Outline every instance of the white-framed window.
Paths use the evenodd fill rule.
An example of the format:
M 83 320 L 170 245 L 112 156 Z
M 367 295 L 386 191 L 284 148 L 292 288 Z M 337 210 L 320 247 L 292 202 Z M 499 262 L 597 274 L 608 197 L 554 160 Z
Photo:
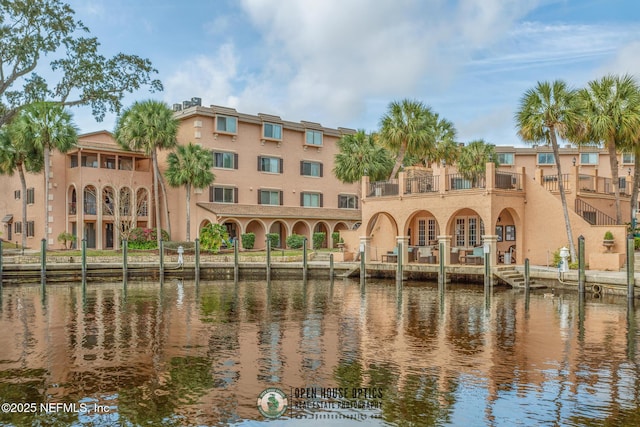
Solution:
M 306 137 L 305 142 L 307 145 L 322 146 L 323 144 L 323 134 L 321 131 L 313 130 L 306 130 Z
M 478 246 L 481 242 L 482 236 L 484 233 L 484 224 L 480 218 L 476 216 L 469 216 L 467 217 L 457 217 L 455 220 L 455 246 L 464 247 L 468 248 Z
M 456 218 L 455 233 L 455 245 L 458 246 L 462 246 L 462 247 L 466 246 L 466 222 L 465 218 Z
M 473 247 L 477 246 L 478 241 L 477 224 L 477 218 L 475 217 L 469 217 L 468 220 L 468 245 L 469 247 Z
M 301 195 L 301 206 L 306 207 L 322 207 L 323 204 L 322 201 L 323 198 L 321 193 L 312 193 L 302 192 Z
M 586 153 L 580 153 L 580 164 L 583 165 L 597 165 L 598 163 L 599 153 L 593 152 L 590 152 Z
M 236 187 L 214 186 L 210 186 L 209 200 L 210 202 L 223 203 L 238 203 L 238 190 Z
M 238 169 L 238 157 L 237 153 L 225 152 L 219 152 L 213 151 L 214 168 L 234 169 Z
M 544 153 L 538 153 L 537 156 L 537 164 L 540 165 L 554 165 L 555 163 L 554 154 L 550 152 L 546 152 Z
M 418 220 L 418 245 L 421 246 L 425 246 L 426 244 L 426 220 L 422 219 Z
M 514 153 L 497 153 L 498 161 L 500 165 L 514 165 Z
M 342 194 L 338 196 L 338 208 L 345 209 L 357 209 L 358 207 L 358 198 L 356 195 Z
M 226 116 L 220 115 L 216 115 L 216 131 L 221 132 L 235 134 L 237 133 L 237 118 L 235 117 Z
M 435 219 L 429 219 L 428 222 L 428 238 L 429 242 L 435 241 L 437 232 Z
M 622 156 L 622 163 L 625 164 L 635 164 L 635 155 L 632 153 L 623 153 Z
M 304 176 L 323 177 L 323 167 L 322 163 L 318 162 L 306 161 L 300 161 L 300 174 Z
M 282 139 L 282 125 L 274 123 L 263 123 L 263 134 L 264 138 L 280 140 Z
M 276 157 L 258 156 L 258 171 L 262 172 L 275 173 L 283 173 L 283 162 L 281 158 Z
M 258 191 L 258 204 L 267 205 L 283 205 L 282 191 L 276 190 L 264 190 L 262 189 Z

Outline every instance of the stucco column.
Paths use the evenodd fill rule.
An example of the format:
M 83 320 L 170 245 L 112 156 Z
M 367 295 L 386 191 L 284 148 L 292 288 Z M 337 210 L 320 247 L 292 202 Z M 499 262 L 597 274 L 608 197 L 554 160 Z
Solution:
M 490 266 L 494 268 L 497 264 L 497 235 L 483 235 L 482 238 L 484 243 L 487 244 L 488 242 L 490 249 Z
M 447 165 L 440 167 L 439 172 L 439 193 L 443 195 L 447 193 L 446 192 L 448 188 L 447 178 L 448 170 Z
M 579 189 L 579 165 L 575 164 L 577 165 L 572 165 L 572 166 L 570 170 L 570 175 L 569 182 L 570 188 L 564 190 L 571 190 L 572 194 L 574 194 L 574 199 Z
M 535 171 L 534 178 L 536 182 L 540 185 L 543 185 L 543 171 L 541 168 L 537 168 Z
M 405 192 L 405 173 L 406 172 L 402 171 L 398 173 L 398 195 L 401 200 Z
M 369 236 L 360 236 L 360 245 L 358 249 L 357 250 L 359 254 L 361 252 L 361 248 L 364 248 L 364 256 L 365 262 L 370 262 L 371 260 L 370 248 L 371 242 L 371 237 Z
M 494 190 L 495 186 L 495 163 L 491 162 L 486 163 L 485 180 L 485 184 L 486 190 L 490 192 L 490 191 Z
M 516 169 L 516 173 L 519 174 L 521 190 L 525 192 L 526 195 L 526 178 L 525 174 L 526 172 L 525 167 L 517 167 Z
M 367 196 L 368 189 L 369 185 L 369 177 L 365 175 L 365 176 L 362 177 L 361 182 L 361 201 L 364 201 Z
M 450 265 L 450 254 L 451 242 L 452 236 L 448 235 L 438 236 L 439 248 L 439 257 L 444 257 L 444 265 L 446 266 Z M 440 243 L 443 243 L 442 248 L 440 248 Z
M 402 244 L 402 264 L 406 266 L 409 262 L 408 258 L 408 254 L 409 236 L 397 236 L 396 239 L 396 243 L 398 244 Z

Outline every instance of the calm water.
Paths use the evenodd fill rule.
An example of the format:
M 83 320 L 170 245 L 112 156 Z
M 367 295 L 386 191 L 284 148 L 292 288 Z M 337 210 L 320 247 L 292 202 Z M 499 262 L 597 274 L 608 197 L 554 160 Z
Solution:
M 121 284 L 89 284 L 85 296 L 80 285 L 50 285 L 43 297 L 39 286 L 3 289 L 0 310 L 0 403 L 0 425 L 259 425 L 354 425 L 555 426 L 640 425 L 640 381 L 637 310 L 628 310 L 626 298 L 587 299 L 582 307 L 574 294 L 532 294 L 527 306 L 523 293 L 498 288 L 488 301 L 479 286 L 450 286 L 442 296 L 435 285 L 407 283 L 399 294 L 392 282 L 369 282 L 364 293 L 356 282 L 288 282 L 249 282 L 181 283 L 130 283 L 125 293 Z M 258 395 L 272 386 L 287 394 L 289 407 L 279 418 L 270 421 L 257 410 Z

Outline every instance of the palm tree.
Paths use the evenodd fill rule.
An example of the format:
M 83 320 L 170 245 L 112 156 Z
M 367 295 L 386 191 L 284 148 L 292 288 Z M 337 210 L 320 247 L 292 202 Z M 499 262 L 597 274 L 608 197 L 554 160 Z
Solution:
M 637 84 L 631 75 L 618 76 L 608 75 L 598 80 L 590 81 L 586 88 L 580 90 L 578 94 L 578 107 L 584 125 L 579 139 L 584 142 L 591 142 L 602 143 L 608 151 L 612 176 L 612 183 L 615 199 L 617 225 L 622 223 L 619 189 L 618 160 L 617 155 L 618 150 L 630 146 L 637 138 L 640 127 L 640 91 Z
M 22 248 L 26 248 L 26 242 L 27 234 L 25 229 L 27 222 L 27 188 L 25 175 L 25 171 L 32 173 L 41 173 L 43 168 L 43 162 L 41 157 L 34 146 L 25 147 L 20 145 L 14 144 L 15 136 L 15 120 L 11 124 L 4 126 L 0 129 L 0 174 L 12 176 L 17 171 L 20 178 L 22 199 L 22 217 L 21 222 L 23 226 L 22 237 Z
M 17 119 L 15 137 L 16 144 L 29 152 L 36 150 L 44 163 L 44 225 L 45 247 L 48 243 L 49 222 L 48 221 L 50 161 L 51 151 L 56 150 L 64 154 L 76 145 L 78 131 L 72 120 L 72 115 L 60 105 L 52 102 L 36 102 L 24 108 Z
M 395 101 L 390 103 L 386 114 L 382 117 L 380 125 L 381 129 L 379 134 L 381 143 L 397 153 L 395 164 L 389 178 L 394 178 L 398 172 L 406 155 L 416 155 L 420 157 L 426 157 L 433 147 L 433 136 L 429 127 L 433 114 L 431 109 L 418 101 L 406 99 L 399 102 Z
M 190 143 L 187 145 L 178 145 L 176 151 L 168 154 L 168 168 L 165 174 L 169 184 L 173 187 L 185 186 L 186 192 L 186 240 L 190 242 L 190 210 L 191 188 L 201 189 L 206 187 L 213 183 L 215 177 L 211 170 L 213 167 L 213 158 L 210 152 L 197 145 Z
M 158 101 L 148 100 L 134 103 L 130 108 L 126 109 L 118 119 L 114 134 L 117 141 L 123 148 L 131 150 L 141 150 L 148 156 L 152 157 L 155 218 L 155 222 L 158 229 L 157 236 L 157 243 L 159 248 L 161 237 L 161 228 L 159 198 L 159 184 L 162 188 L 165 212 L 165 216 L 167 220 L 167 230 L 171 236 L 166 188 L 158 167 L 157 150 L 162 149 L 171 149 L 177 144 L 176 138 L 178 127 L 178 121 L 173 117 L 173 112 L 166 103 Z
M 393 160 L 389 151 L 376 142 L 375 135 L 367 134 L 364 130 L 360 130 L 356 133 L 343 135 L 337 142 L 339 153 L 335 155 L 333 173 L 342 183 L 351 183 L 358 182 L 363 176 L 367 175 L 373 181 L 378 181 L 387 178 L 393 167 Z
M 576 255 L 563 181 L 559 154 L 558 137 L 565 138 L 569 137 L 577 122 L 575 103 L 576 92 L 568 87 L 564 81 L 557 80 L 553 82 L 538 82 L 534 88 L 527 90 L 521 99 L 518 111 L 515 116 L 519 136 L 526 142 L 551 144 L 557 169 L 557 177 L 567 236 L 569 243 L 572 262 L 576 261 Z
M 478 140 L 474 140 L 460 150 L 460 154 L 457 165 L 458 167 L 458 171 L 467 179 L 471 180 L 475 183 L 486 173 L 486 164 L 489 162 L 493 162 L 498 166 L 497 156 L 495 150 L 495 145 L 486 143 L 483 139 Z
M 440 118 L 436 112 L 433 116 L 433 123 L 431 129 L 434 144 L 432 149 L 427 158 L 427 163 L 436 162 L 443 162 L 446 164 L 454 164 L 458 159 L 460 152 L 459 144 L 455 141 L 456 137 L 456 130 L 453 123 L 444 118 Z

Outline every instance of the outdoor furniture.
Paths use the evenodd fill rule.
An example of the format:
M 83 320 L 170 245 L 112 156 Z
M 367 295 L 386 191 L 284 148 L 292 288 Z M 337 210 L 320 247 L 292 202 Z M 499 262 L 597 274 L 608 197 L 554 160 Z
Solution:
M 392 251 L 388 251 L 387 254 L 383 254 L 381 257 L 382 262 L 395 263 L 397 263 L 398 257 L 398 251 L 397 247 Z
M 481 245 L 481 247 L 477 247 L 473 249 L 472 253 L 468 255 L 465 255 L 464 260 L 465 264 L 476 265 L 480 265 L 483 263 L 484 253 L 484 249 Z
M 418 262 L 423 263 L 427 263 L 432 264 L 436 263 L 436 258 L 434 254 L 433 255 L 433 251 L 432 247 L 419 247 L 417 251 L 418 253 Z
M 452 248 L 451 247 L 450 259 L 450 263 L 453 264 L 459 264 L 459 252 L 458 248 L 454 248 L 456 247 Z

